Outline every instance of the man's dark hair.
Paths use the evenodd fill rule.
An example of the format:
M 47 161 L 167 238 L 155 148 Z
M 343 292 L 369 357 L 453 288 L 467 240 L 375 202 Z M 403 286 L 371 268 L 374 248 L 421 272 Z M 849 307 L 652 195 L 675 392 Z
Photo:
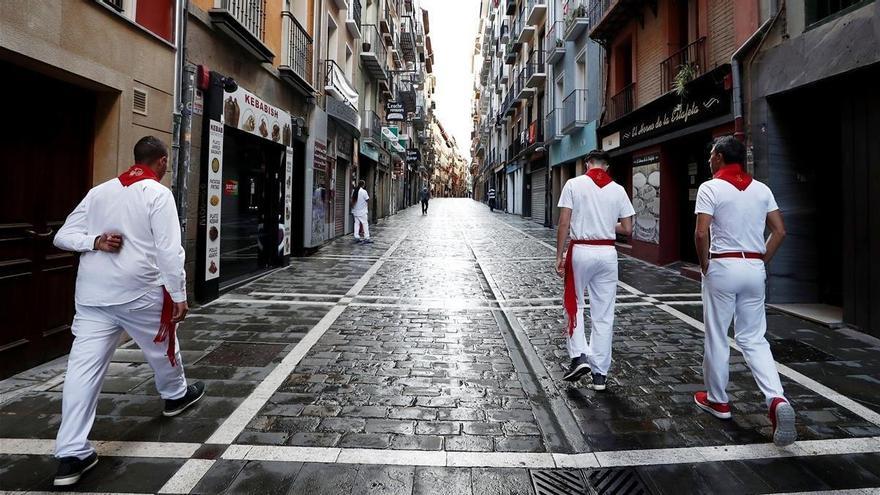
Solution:
M 145 136 L 138 141 L 134 148 L 134 159 L 137 164 L 151 164 L 164 157 L 168 156 L 168 150 L 165 144 L 160 140 L 153 136 Z
M 595 149 L 586 154 L 584 158 L 585 163 L 586 163 L 592 160 L 599 161 L 607 164 L 610 160 L 610 156 L 607 152 L 600 150 Z
M 731 164 L 736 163 L 743 164 L 745 159 L 746 151 L 745 146 L 738 140 L 732 136 L 725 136 L 717 138 L 714 142 L 714 149 L 716 153 L 720 154 L 725 164 Z
M 364 180 L 360 180 L 358 184 L 360 188 L 365 188 L 365 182 Z

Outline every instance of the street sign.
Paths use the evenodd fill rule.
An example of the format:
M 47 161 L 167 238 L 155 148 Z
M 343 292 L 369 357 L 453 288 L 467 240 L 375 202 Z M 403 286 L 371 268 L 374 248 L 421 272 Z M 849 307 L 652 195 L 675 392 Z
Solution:
M 387 122 L 397 121 L 404 121 L 406 117 L 405 108 L 402 102 L 393 101 L 389 101 L 385 103 L 386 114 L 385 118 Z
M 414 163 L 419 161 L 421 157 L 418 149 L 407 149 L 406 153 L 406 157 L 407 163 Z

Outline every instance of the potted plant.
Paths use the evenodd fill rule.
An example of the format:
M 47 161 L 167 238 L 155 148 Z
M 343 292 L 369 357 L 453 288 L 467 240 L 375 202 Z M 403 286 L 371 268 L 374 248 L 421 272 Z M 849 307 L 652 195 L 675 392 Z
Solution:
M 680 64 L 677 72 L 674 77 L 672 87 L 675 92 L 678 96 L 683 96 L 687 93 L 686 85 L 697 77 L 698 73 L 698 69 L 696 64 L 692 62 Z
M 362 44 L 362 52 L 366 52 L 367 53 L 371 51 L 371 43 L 368 41 L 364 41 Z

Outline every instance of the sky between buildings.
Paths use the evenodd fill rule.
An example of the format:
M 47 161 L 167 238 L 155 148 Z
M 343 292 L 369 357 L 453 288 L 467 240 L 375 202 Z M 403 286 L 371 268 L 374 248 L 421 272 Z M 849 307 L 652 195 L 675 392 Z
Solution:
M 472 69 L 474 42 L 478 26 L 480 4 L 479 0 L 420 0 L 421 6 L 429 11 L 430 34 L 434 53 L 433 73 L 438 81 L 435 97 L 437 105 L 436 115 L 446 130 L 454 136 L 462 155 L 470 162 L 470 134 L 473 129 L 471 110 L 474 79 Z

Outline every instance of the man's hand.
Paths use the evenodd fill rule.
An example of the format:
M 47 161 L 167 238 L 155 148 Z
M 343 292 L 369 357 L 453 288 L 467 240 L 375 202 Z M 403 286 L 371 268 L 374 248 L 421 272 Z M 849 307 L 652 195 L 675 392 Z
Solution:
M 702 264 L 701 265 L 701 271 L 704 276 L 706 275 L 709 267 L 708 260 L 706 263 Z
M 562 257 L 557 257 L 556 264 L 556 272 L 558 276 L 563 277 L 564 277 L 565 271 L 565 261 L 564 256 Z
M 111 253 L 116 253 L 122 248 L 123 238 L 121 234 L 105 233 L 95 238 L 94 249 L 100 251 Z
M 176 323 L 182 322 L 185 318 L 188 311 L 188 305 L 186 301 L 180 303 L 175 302 L 173 307 L 172 320 L 175 324 Z

